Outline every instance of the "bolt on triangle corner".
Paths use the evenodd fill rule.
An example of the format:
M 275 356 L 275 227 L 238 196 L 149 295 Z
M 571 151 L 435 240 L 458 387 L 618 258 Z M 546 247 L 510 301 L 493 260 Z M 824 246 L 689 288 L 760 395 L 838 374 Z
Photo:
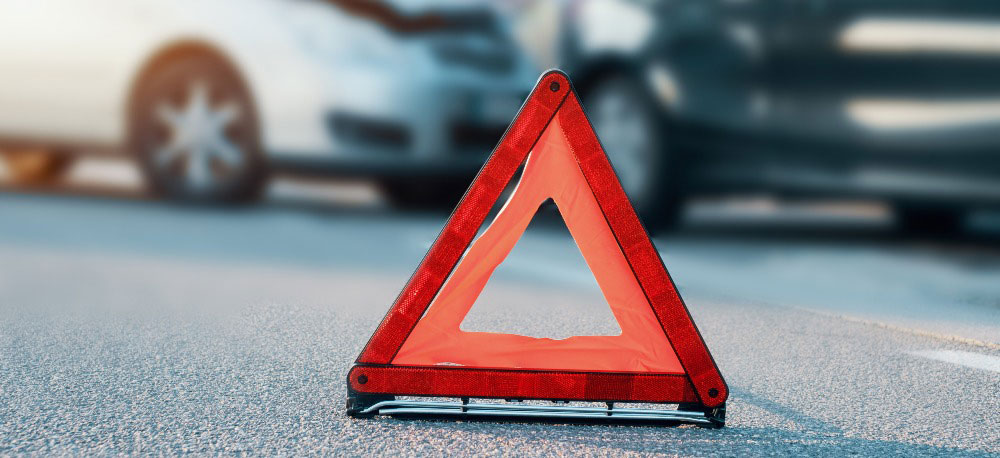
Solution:
M 552 69 L 542 75 L 511 124 L 348 373 L 347 414 L 361 417 L 377 415 L 497 420 L 664 424 L 693 423 L 708 427 L 723 427 L 729 389 L 642 223 L 636 213 L 590 123 L 566 73 Z M 507 334 L 460 331 L 458 325 L 474 304 L 494 269 L 506 258 L 542 201 L 552 198 L 605 295 L 623 333 L 618 336 L 578 336 L 557 340 Z M 520 170 L 517 186 L 480 236 L 478 231 Z M 615 403 L 648 403 L 654 408 L 617 408 Z M 568 401 L 603 403 L 603 407 L 570 407 Z M 403 400 L 397 397 L 453 398 L 458 401 Z M 677 409 L 656 408 L 660 404 L 677 404 Z M 558 401 L 552 405 L 527 401 Z M 499 403 L 480 400 L 520 401 Z

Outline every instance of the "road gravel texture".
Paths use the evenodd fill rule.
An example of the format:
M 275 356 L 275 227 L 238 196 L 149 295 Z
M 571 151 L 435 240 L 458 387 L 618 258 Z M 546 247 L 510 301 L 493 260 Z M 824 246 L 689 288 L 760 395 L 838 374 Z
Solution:
M 436 217 L 311 216 L 303 212 L 267 211 L 226 217 L 205 213 L 86 203 L 88 217 L 68 234 L 51 230 L 53 213 L 70 220 L 78 203 L 2 197 L 6 209 L 20 218 L 0 226 L 0 455 L 235 454 L 264 455 L 494 455 L 875 456 L 998 456 L 1000 447 L 1000 372 L 961 366 L 914 355 L 926 350 L 952 350 L 1000 358 L 1000 349 L 848 319 L 766 300 L 722 298 L 701 287 L 684 292 L 687 302 L 731 388 L 726 428 L 598 426 L 348 418 L 344 412 L 345 374 L 419 258 L 419 248 L 400 251 L 412 239 L 426 243 L 434 234 Z M 540 299 L 559 310 L 591 300 L 587 291 L 556 281 L 525 285 L 512 276 L 498 279 L 489 292 L 492 301 Z M 602 321 L 532 319 L 538 334 L 608 333 Z M 487 311 L 472 324 L 481 328 L 511 326 Z M 313 249 L 344 261 L 323 263 L 304 256 L 282 257 Z M 118 236 L 115 227 L 145 230 L 142 244 Z M 403 226 L 412 234 L 382 239 Z M 550 244 L 542 237 L 525 243 Z M 41 204 L 50 211 L 27 210 Z

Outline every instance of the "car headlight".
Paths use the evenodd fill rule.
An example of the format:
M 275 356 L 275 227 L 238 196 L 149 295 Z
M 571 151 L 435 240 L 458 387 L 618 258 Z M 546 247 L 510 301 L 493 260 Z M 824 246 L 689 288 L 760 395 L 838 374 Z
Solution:
M 375 22 L 352 16 L 339 10 L 334 6 L 319 1 L 299 0 L 289 2 L 285 16 L 302 47 L 309 52 L 321 58 L 360 64 L 389 65 L 406 65 L 407 55 L 405 43 Z

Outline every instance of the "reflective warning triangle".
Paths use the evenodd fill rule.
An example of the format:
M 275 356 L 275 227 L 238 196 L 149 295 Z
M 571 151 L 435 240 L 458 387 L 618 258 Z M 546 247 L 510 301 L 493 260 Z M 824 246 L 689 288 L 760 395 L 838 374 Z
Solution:
M 556 70 L 543 75 L 500 142 L 347 375 L 349 397 L 408 396 L 675 403 L 696 404 L 709 408 L 724 405 L 729 390 L 649 237 L 638 218 L 592 128 L 566 75 Z M 461 331 L 460 325 L 495 270 L 514 247 L 541 203 L 551 198 L 555 202 L 622 330 L 621 336 L 577 336 L 558 340 L 509 334 Z M 480 237 L 475 236 L 492 208 L 523 164 L 521 177 L 506 203 Z

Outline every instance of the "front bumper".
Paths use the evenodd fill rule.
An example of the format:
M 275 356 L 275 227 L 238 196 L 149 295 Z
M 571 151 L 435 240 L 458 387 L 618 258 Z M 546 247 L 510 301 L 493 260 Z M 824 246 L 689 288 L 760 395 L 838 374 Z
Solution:
M 275 148 L 270 157 L 277 168 L 299 172 L 331 174 L 449 176 L 473 174 L 484 162 L 514 118 L 531 86 L 515 78 L 439 72 L 425 77 L 404 75 L 382 69 L 359 69 L 351 71 L 339 69 L 335 84 L 329 85 L 327 101 L 315 116 L 319 125 L 314 131 L 321 132 L 322 137 L 305 148 Z
M 467 178 L 471 180 L 486 161 L 489 151 L 480 156 L 433 158 L 397 158 L 373 156 L 363 158 L 345 157 L 332 155 L 324 156 L 309 155 L 290 152 L 275 155 L 271 160 L 271 166 L 276 171 L 308 176 L 330 176 L 388 178 L 422 178 L 432 180 L 436 178 Z

